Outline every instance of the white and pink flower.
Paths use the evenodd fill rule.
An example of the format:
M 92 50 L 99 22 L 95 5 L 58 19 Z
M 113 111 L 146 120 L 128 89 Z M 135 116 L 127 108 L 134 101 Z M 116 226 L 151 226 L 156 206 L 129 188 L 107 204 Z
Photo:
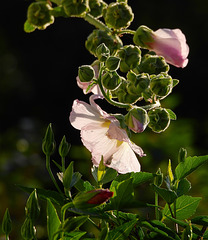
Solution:
M 174 30 L 163 28 L 165 29 L 159 29 L 156 31 L 151 33 L 152 41 L 144 43 L 148 46 L 148 49 L 152 50 L 158 55 L 160 55 L 164 57 L 167 62 L 177 67 L 181 67 L 183 68 L 187 65 L 188 61 L 187 57 L 189 53 L 189 48 L 186 42 L 186 40 L 185 36 L 180 29 L 172 29 Z
M 96 95 L 92 95 L 90 98 L 90 105 L 82 101 L 75 100 L 73 104 L 72 109 L 70 116 L 70 121 L 73 127 L 81 131 L 81 139 L 85 147 L 91 152 L 92 156 L 92 161 L 95 166 L 98 166 L 103 155 L 104 164 L 109 167 L 116 169 L 120 173 L 135 172 L 139 172 L 141 168 L 135 153 L 139 155 L 140 157 L 145 156 L 142 149 L 131 141 L 128 136 L 125 130 L 120 127 L 120 123 L 115 117 L 110 115 L 101 109 L 94 101 L 95 99 L 103 97 Z

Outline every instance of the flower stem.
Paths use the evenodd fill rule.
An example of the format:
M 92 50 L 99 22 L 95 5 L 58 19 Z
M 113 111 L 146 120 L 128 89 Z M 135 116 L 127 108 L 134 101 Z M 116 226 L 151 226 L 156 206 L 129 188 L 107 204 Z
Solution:
M 128 29 L 123 29 L 125 30 L 121 30 L 115 33 L 119 35 L 122 34 L 130 34 L 134 35 L 136 31 Z
M 95 18 L 91 15 L 88 13 L 87 13 L 84 18 L 84 19 L 92 25 L 99 29 L 107 32 L 111 32 L 111 29 L 107 27 L 104 23 L 99 20 Z
M 155 214 L 156 220 L 159 220 L 159 216 L 158 205 L 158 193 L 155 192 Z
M 49 173 L 50 176 L 52 180 L 58 191 L 58 192 L 62 194 L 62 192 L 59 187 L 57 183 L 51 170 L 50 163 L 50 155 L 46 155 L 46 168 Z

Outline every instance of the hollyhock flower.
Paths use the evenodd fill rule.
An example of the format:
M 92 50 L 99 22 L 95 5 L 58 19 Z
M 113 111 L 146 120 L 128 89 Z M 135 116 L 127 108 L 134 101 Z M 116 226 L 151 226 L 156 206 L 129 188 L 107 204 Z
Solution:
M 91 92 L 95 94 L 101 95 L 102 97 L 102 94 L 100 89 L 98 85 L 97 84 L 93 86 L 88 90 L 90 91 L 87 91 L 88 86 L 92 83 L 92 81 L 88 82 L 81 82 L 78 76 L 76 77 L 77 83 L 77 84 L 82 90 L 83 88 L 83 93 L 86 94 L 90 93 Z M 97 79 L 98 75 L 98 65 L 94 65 L 93 67 L 95 72 L 95 76 Z
M 135 44 L 140 43 L 150 50 L 154 51 L 157 55 L 159 55 L 163 56 L 168 63 L 173 65 L 177 67 L 181 67 L 183 68 L 187 65 L 188 61 L 187 57 L 189 53 L 189 48 L 186 42 L 186 40 L 185 36 L 180 29 L 172 29 L 174 30 L 163 28 L 165 29 L 159 29 L 155 32 L 145 26 L 140 26 L 137 30 L 134 37 L 134 42 L 137 43 Z
M 81 139 L 85 147 L 91 152 L 92 156 L 92 161 L 95 166 L 99 166 L 100 160 L 103 155 L 104 164 L 109 167 L 116 169 L 119 173 L 136 172 L 140 172 L 140 165 L 137 158 L 135 154 L 136 153 L 141 157 L 145 155 L 140 147 L 135 144 L 131 142 L 125 130 L 120 127 L 120 123 L 115 117 L 110 115 L 101 109 L 94 101 L 95 99 L 103 97 L 97 95 L 92 95 L 90 98 L 90 105 L 82 101 L 75 100 L 72 107 L 72 111 L 70 115 L 70 121 L 73 127 L 77 129 L 81 130 Z

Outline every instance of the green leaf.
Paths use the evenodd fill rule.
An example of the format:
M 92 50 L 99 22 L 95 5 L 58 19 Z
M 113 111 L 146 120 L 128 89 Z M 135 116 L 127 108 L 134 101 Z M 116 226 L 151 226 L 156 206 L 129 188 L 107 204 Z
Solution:
M 110 204 L 113 209 L 117 209 L 117 210 L 129 204 L 130 201 L 133 201 L 134 192 L 133 191 L 132 178 L 125 180 L 121 182 L 114 184 L 111 185 L 110 190 L 114 192 L 114 194 L 112 198 L 110 200 Z
M 134 186 L 136 186 L 147 182 L 153 180 L 156 175 L 156 174 L 151 173 L 147 172 L 133 172 L 132 171 L 131 176 L 133 179 L 132 183 L 133 183 Z
M 89 216 L 81 216 L 75 217 L 77 216 L 71 218 L 67 218 L 62 225 L 61 229 L 62 229 L 63 232 L 70 232 L 76 230 L 78 230 L 80 226 L 84 224 L 87 221 L 88 217 Z
M 75 187 L 75 188 L 81 192 L 84 191 L 89 191 L 95 189 L 95 187 L 91 185 L 92 184 L 88 181 L 85 181 L 81 179 L 74 185 Z
M 175 113 L 170 109 L 166 109 L 166 110 L 168 113 L 171 120 L 177 120 L 177 117 Z
M 36 27 L 34 25 L 30 24 L 28 20 L 26 20 L 24 24 L 24 31 L 28 33 L 32 33 L 31 32 L 35 31 Z
M 198 216 L 196 217 L 192 219 L 191 218 L 191 223 L 193 223 L 199 225 L 205 226 L 208 227 L 208 216 Z
M 175 171 L 175 176 L 178 180 L 182 180 L 180 179 L 184 178 L 190 174 L 200 166 L 208 160 L 208 155 L 204 155 L 206 156 L 202 156 L 196 157 L 198 156 L 190 157 L 186 158 L 185 161 L 179 163 L 176 168 Z
M 173 191 L 167 189 L 161 188 L 153 184 L 150 186 L 152 186 L 155 192 L 156 192 L 169 204 L 173 203 L 177 198 L 177 194 Z
M 178 186 L 176 192 L 178 197 L 179 197 L 187 193 L 191 188 L 191 183 L 185 178 L 184 178 L 180 180 L 178 184 Z
M 78 172 L 74 172 L 72 176 L 72 177 L 70 185 L 70 189 L 75 185 L 76 185 L 79 180 L 81 179 L 82 175 Z
M 63 184 L 65 189 L 70 190 L 70 187 L 71 183 L 74 170 L 73 165 L 73 160 L 69 165 L 65 171 L 63 175 Z
M 63 240 L 78 240 L 87 233 L 85 232 L 71 232 L 69 233 L 65 233 L 66 237 L 63 238 Z
M 57 212 L 55 208 L 49 198 L 47 201 L 47 228 L 49 240 L 53 240 L 58 239 L 58 235 L 55 236 L 55 239 L 54 236 L 54 235 L 58 230 L 61 224 L 61 223 L 58 216 Z
M 102 180 L 102 184 L 106 184 L 106 183 L 110 182 L 116 178 L 117 174 L 118 174 L 116 170 L 111 168 L 106 168 L 106 170 L 105 175 L 104 175 Z
M 124 240 L 128 239 L 128 237 L 132 230 L 135 225 L 136 225 L 137 221 L 138 220 L 133 220 L 131 221 L 126 223 L 109 232 L 109 236 L 108 239 L 115 240 Z
M 61 206 L 65 204 L 66 200 L 64 196 L 59 193 L 55 191 L 48 190 L 36 188 L 39 199 L 40 198 L 45 200 L 50 199 L 51 201 L 52 202 L 58 205 L 62 205 Z M 19 188 L 28 193 L 32 193 L 34 190 L 34 188 L 30 188 L 18 185 Z
M 176 202 L 176 218 L 180 220 L 188 219 L 190 217 L 194 214 L 198 206 L 199 202 L 202 199 L 199 197 L 193 197 L 185 195 L 179 197 Z M 171 215 L 168 205 L 166 203 L 166 205 L 163 211 L 164 219 L 166 215 L 167 216 L 170 217 Z M 173 212 L 173 204 L 171 204 L 171 208 Z

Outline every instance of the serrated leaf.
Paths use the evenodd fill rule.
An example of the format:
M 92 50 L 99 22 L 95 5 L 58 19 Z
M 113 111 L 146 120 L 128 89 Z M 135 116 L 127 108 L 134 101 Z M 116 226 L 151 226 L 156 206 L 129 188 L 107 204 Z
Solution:
M 167 189 L 161 188 L 153 184 L 151 185 L 155 192 L 156 192 L 169 204 L 173 203 L 177 198 L 177 194 L 173 191 Z
M 133 220 L 131 221 L 126 223 L 109 232 L 109 238 L 107 239 L 116 240 L 124 240 L 128 239 L 128 237 L 136 223 L 137 223 L 137 220 Z
M 182 180 L 180 179 L 184 178 L 190 174 L 194 171 L 200 166 L 205 163 L 208 159 L 208 155 L 204 155 L 206 156 L 202 156 L 196 157 L 198 156 L 190 157 L 186 158 L 185 161 L 179 163 L 176 168 L 175 171 L 175 176 L 178 180 Z
M 178 197 L 179 197 L 187 193 L 191 188 L 191 183 L 185 178 L 184 178 L 180 180 L 178 184 L 178 186 L 176 192 Z
M 31 32 L 35 31 L 36 27 L 34 25 L 30 24 L 28 20 L 26 20 L 24 24 L 24 31 L 28 33 L 32 33 Z
M 53 240 L 58 239 L 58 234 L 54 236 L 54 235 L 58 230 L 61 224 L 61 223 L 58 216 L 57 212 L 51 201 L 48 198 L 47 203 L 47 228 L 49 240 Z
M 61 206 L 65 204 L 66 200 L 64 196 L 59 193 L 55 191 L 42 189 L 38 188 L 36 188 L 39 199 L 40 198 L 45 200 L 50 199 L 51 201 L 52 202 L 58 205 L 62 205 Z M 17 185 L 19 188 L 28 193 L 32 193 L 33 192 L 35 188 L 31 188 L 18 185 Z
M 177 197 L 176 206 L 176 218 L 180 220 L 188 219 L 190 217 L 194 214 L 196 210 L 201 199 L 201 197 L 193 197 L 185 195 L 182 196 L 178 198 Z M 169 216 L 170 218 L 171 214 L 168 206 L 167 203 L 163 211 L 164 218 L 166 217 L 164 216 Z M 171 208 L 173 212 L 173 204 L 171 204 Z
M 166 110 L 168 113 L 171 120 L 177 120 L 177 117 L 175 113 L 170 109 L 166 109 Z

